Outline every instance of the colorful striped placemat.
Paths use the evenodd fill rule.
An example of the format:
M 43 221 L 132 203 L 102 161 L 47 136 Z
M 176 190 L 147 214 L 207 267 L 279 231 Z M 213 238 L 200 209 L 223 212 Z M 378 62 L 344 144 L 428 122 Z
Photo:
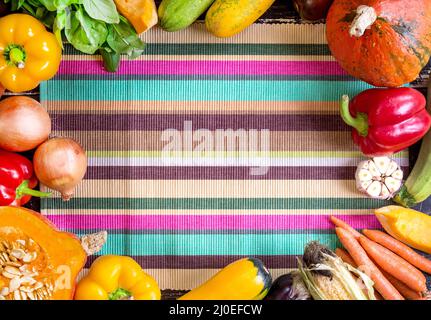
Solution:
M 203 24 L 197 24 L 184 31 L 170 34 L 155 28 L 144 35 L 148 45 L 145 55 L 134 61 L 124 61 L 118 73 L 110 74 L 103 72 L 99 57 L 81 55 L 68 46 L 58 75 L 41 86 L 41 101 L 53 118 L 53 135 L 73 137 L 86 148 L 89 159 L 88 173 L 71 201 L 63 202 L 57 197 L 42 200 L 42 212 L 61 228 L 80 234 L 102 229 L 109 230 L 109 240 L 101 254 L 131 255 L 158 280 L 162 289 L 185 290 L 198 285 L 219 269 L 237 258 L 250 255 L 261 258 L 275 276 L 295 267 L 295 256 L 302 254 L 304 245 L 311 240 L 318 240 L 334 249 L 338 244 L 327 215 L 338 214 L 357 228 L 379 228 L 371 210 L 388 202 L 368 199 L 355 190 L 354 169 L 362 157 L 351 141 L 349 129 L 338 115 L 338 101 L 342 93 L 354 95 L 368 86 L 347 76 L 330 55 L 325 39 L 324 25 L 256 24 L 238 36 L 228 39 L 217 39 L 205 32 Z M 408 153 L 395 155 L 403 167 L 408 167 Z

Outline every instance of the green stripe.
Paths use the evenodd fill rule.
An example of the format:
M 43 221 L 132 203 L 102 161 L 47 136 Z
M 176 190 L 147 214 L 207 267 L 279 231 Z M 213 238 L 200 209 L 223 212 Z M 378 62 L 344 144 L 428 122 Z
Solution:
M 330 81 L 235 81 L 166 81 L 162 80 L 156 81 L 143 81 L 84 80 L 80 81 L 66 80 L 51 80 L 43 84 L 41 90 L 42 100 L 79 101 L 85 100 L 96 101 L 135 101 L 139 100 L 146 101 L 335 101 L 339 100 L 342 94 L 353 96 L 370 87 L 365 82 L 340 81 L 336 82 Z
M 236 234 L 232 235 L 222 234 L 140 234 L 133 235 L 119 234 L 110 234 L 107 242 L 100 254 L 124 254 L 136 256 L 155 255 L 264 255 L 302 255 L 304 246 L 310 241 L 316 240 L 327 245 L 334 250 L 339 244 L 335 234 L 328 234 L 310 233 L 308 234 Z
M 330 50 L 326 44 L 232 44 L 210 43 L 187 43 L 181 44 L 159 43 L 148 43 L 143 55 L 271 55 L 331 55 Z M 83 54 L 69 45 L 66 44 L 64 54 L 69 55 L 81 55 Z
M 383 206 L 390 204 L 390 201 L 379 200 L 363 198 L 265 198 L 75 198 L 70 201 L 65 202 L 58 198 L 41 199 L 43 209 L 95 209 L 99 210 L 108 209 L 133 209 L 140 210 L 163 209 L 172 209 L 195 210 L 206 209 L 210 210 L 215 209 L 227 210 L 252 209 L 272 210 L 277 209 L 308 209 L 312 210 L 325 209 L 370 209 Z
M 282 158 L 360 158 L 364 158 L 363 154 L 360 152 L 336 151 L 275 151 L 267 152 L 228 151 L 207 151 L 203 152 L 183 151 L 172 151 L 168 152 L 156 151 L 147 151 L 132 150 L 128 151 L 87 151 L 87 157 L 97 158 L 101 157 L 106 158 L 114 157 L 129 158 L 135 157 L 152 158 L 180 157 L 187 158 L 197 157 L 200 158 L 227 157 L 259 157 Z M 408 158 L 408 151 L 403 151 L 392 156 L 394 158 L 400 159 L 403 158 Z

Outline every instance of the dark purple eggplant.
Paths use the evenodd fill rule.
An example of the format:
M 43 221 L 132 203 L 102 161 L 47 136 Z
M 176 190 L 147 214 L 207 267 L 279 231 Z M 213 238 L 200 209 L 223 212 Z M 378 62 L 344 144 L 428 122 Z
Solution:
M 283 275 L 277 278 L 273 283 L 270 290 L 264 300 L 307 300 L 312 299 L 299 273 L 294 271 L 290 273 Z
M 331 5 L 334 0 L 294 0 L 293 2 L 295 8 L 299 14 L 301 18 L 305 20 L 312 21 L 320 20 L 325 18 Z
M 9 5 L 0 0 L 0 17 L 4 16 L 5 15 L 9 12 Z

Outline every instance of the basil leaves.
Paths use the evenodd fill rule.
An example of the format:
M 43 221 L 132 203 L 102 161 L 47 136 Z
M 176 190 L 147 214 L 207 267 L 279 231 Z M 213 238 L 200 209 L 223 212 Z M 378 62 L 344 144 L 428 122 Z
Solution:
M 24 11 L 34 16 L 53 31 L 60 43 L 62 43 L 63 35 L 74 48 L 86 54 L 94 54 L 98 51 L 102 56 L 107 71 L 114 72 L 118 69 L 121 55 L 126 55 L 131 59 L 136 58 L 142 54 L 145 46 L 128 20 L 119 14 L 113 0 L 5 0 L 6 3 L 10 3 L 10 7 L 12 11 Z

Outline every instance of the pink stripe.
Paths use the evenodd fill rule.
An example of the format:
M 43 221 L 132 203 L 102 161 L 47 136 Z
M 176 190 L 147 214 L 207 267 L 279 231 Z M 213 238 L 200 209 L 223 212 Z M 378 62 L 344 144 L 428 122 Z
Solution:
M 316 61 L 130 61 L 126 60 L 121 62 L 121 66 L 116 74 L 125 75 L 344 75 L 346 74 L 337 62 L 331 61 L 326 62 Z M 110 74 L 103 70 L 102 64 L 98 61 L 63 61 L 60 67 L 59 74 L 68 75 L 72 75 L 76 74 L 85 75 Z
M 332 229 L 334 228 L 327 215 L 257 215 L 253 216 L 245 215 L 198 215 L 194 216 L 184 215 L 132 215 L 128 216 L 118 215 L 48 215 L 48 218 L 56 224 L 61 229 L 107 229 L 150 230 L 282 230 L 325 229 Z M 338 217 L 357 229 L 370 228 L 376 229 L 381 227 L 374 215 L 340 215 Z

